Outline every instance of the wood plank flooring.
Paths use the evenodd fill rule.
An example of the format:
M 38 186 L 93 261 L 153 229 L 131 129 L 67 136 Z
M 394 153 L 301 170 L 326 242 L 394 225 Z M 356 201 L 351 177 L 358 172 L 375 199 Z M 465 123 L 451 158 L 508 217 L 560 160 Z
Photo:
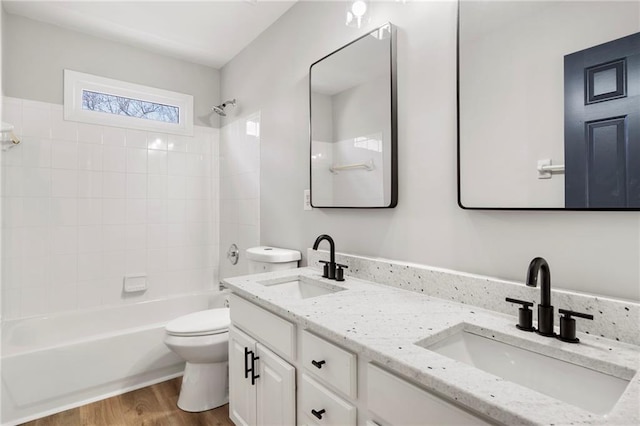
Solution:
M 76 408 L 23 424 L 29 426 L 158 426 L 234 426 L 229 418 L 228 405 L 200 413 L 190 413 L 180 410 L 176 405 L 180 389 L 181 378 L 177 378 L 168 381 Z

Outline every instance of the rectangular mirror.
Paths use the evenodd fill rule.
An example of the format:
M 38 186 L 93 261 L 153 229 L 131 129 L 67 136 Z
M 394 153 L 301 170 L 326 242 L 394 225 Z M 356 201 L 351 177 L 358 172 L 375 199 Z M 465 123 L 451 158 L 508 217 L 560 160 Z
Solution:
M 342 208 L 384 208 L 395 207 L 397 203 L 397 151 L 396 70 L 396 29 L 392 24 L 387 23 L 328 55 L 311 65 L 309 74 L 310 90 L 310 145 L 311 203 L 313 207 Z
M 470 1 L 460 0 L 458 20 L 458 197 L 460 207 L 476 209 L 509 209 L 640 210 L 640 1 Z

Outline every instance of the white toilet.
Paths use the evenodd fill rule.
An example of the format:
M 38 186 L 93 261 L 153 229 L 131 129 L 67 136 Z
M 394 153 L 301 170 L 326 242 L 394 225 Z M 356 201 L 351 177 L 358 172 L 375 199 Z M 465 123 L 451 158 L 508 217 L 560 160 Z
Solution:
M 185 411 L 200 412 L 215 408 L 228 403 L 228 331 L 230 323 L 229 308 L 220 308 L 197 312 L 180 317 L 168 323 L 166 327 L 165 344 L 174 352 L 185 360 L 186 364 L 177 406 Z M 302 255 L 299 251 L 262 246 L 248 249 L 247 256 L 250 273 L 257 273 L 296 268 Z
M 221 406 L 228 402 L 228 332 L 230 321 L 229 308 L 220 308 L 201 311 L 183 316 L 169 322 L 166 327 L 165 344 L 174 352 L 185 360 L 186 364 L 177 406 L 185 411 L 192 412 L 201 412 Z
M 260 246 L 247 249 L 246 252 L 248 261 L 249 271 L 251 274 L 290 269 L 298 267 L 298 263 L 301 258 L 301 254 L 299 251 L 266 246 Z

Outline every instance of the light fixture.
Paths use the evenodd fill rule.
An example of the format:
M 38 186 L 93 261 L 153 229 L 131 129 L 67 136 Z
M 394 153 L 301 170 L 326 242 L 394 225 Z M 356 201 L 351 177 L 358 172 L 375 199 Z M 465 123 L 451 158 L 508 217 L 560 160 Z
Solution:
M 363 25 L 369 22 L 370 18 L 370 0 L 354 0 L 347 3 L 346 18 L 346 25 L 352 27 L 359 28 Z

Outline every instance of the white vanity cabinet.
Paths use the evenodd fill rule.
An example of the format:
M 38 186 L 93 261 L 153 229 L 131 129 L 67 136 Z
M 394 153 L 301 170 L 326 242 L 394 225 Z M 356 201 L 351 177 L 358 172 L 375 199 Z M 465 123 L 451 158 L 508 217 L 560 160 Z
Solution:
M 295 329 L 294 325 L 236 296 L 231 296 L 231 317 L 232 323 L 229 333 L 229 394 L 230 404 L 229 411 L 231 420 L 237 425 L 296 425 L 296 386 L 295 367 L 267 347 L 278 349 L 294 349 L 294 342 L 287 343 L 280 333 L 275 336 L 275 345 L 268 340 L 271 334 Z M 266 335 L 256 334 L 256 328 L 261 330 L 265 322 L 256 322 L 256 317 L 273 326 Z M 252 336 L 240 330 L 240 325 Z M 257 336 L 260 340 L 252 338 Z M 274 324 L 279 324 L 283 329 Z
M 485 425 L 490 424 L 447 401 L 408 382 L 391 373 L 371 364 L 367 364 L 367 405 L 370 412 L 374 414 L 376 418 L 373 424 L 406 425 Z
M 231 295 L 231 325 L 229 337 L 230 418 L 237 425 L 275 425 L 342 426 L 467 425 L 490 424 L 453 403 L 413 384 L 398 376 L 371 363 L 367 357 L 352 353 L 330 340 L 308 331 L 236 295 Z
M 301 352 L 299 359 L 303 372 L 299 380 L 298 402 L 299 408 L 298 424 L 315 425 L 336 425 L 355 426 L 357 419 L 357 359 L 356 355 L 339 347 L 332 343 L 303 329 L 300 334 Z
M 308 375 L 303 373 L 301 376 L 298 401 L 300 410 L 300 414 L 298 423 L 302 425 L 332 425 L 355 426 L 357 417 L 357 407 L 340 397 L 335 393 L 325 387 Z
M 356 355 L 337 346 L 305 330 L 301 332 L 302 347 L 300 359 L 303 366 L 315 376 L 322 381 L 333 386 L 339 391 L 349 398 L 353 399 L 357 398 L 357 359 Z

